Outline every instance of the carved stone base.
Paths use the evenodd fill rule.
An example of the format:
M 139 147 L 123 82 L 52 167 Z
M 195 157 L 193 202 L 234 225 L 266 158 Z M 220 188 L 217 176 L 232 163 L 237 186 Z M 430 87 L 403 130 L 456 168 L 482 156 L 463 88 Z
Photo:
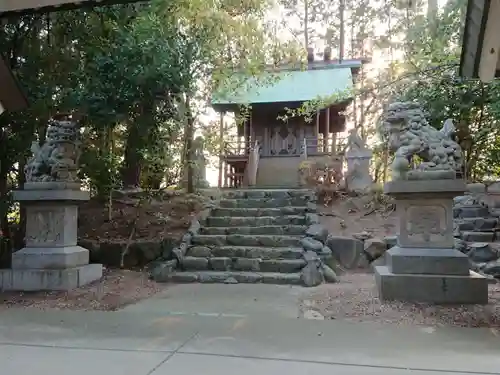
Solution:
M 465 182 L 458 180 L 429 180 L 425 181 L 396 181 L 386 184 L 384 191 L 396 199 L 396 207 L 399 218 L 399 228 L 398 245 L 391 248 L 385 255 L 385 262 L 374 267 L 375 278 L 381 300 L 396 300 L 414 302 L 468 304 L 486 304 L 488 300 L 488 281 L 485 277 L 470 271 L 468 257 L 454 248 L 453 229 L 453 197 L 462 194 L 465 190 Z
M 445 275 L 468 276 L 470 265 L 468 256 L 453 248 L 446 249 L 426 248 L 403 248 L 398 246 L 394 246 L 385 253 L 385 263 L 394 274 L 432 274 Z
M 73 268 L 85 265 L 89 263 L 89 251 L 83 247 L 77 246 L 69 246 L 65 247 L 52 247 L 48 248 L 32 247 L 27 247 L 15 252 L 12 256 L 12 269 L 60 269 Z
M 102 275 L 102 265 L 95 264 L 89 265 L 89 251 L 83 247 L 77 246 L 78 203 L 89 199 L 89 192 L 77 190 L 58 190 L 48 189 L 14 191 L 14 198 L 25 203 L 26 213 L 26 234 L 25 241 L 26 247 L 12 254 L 12 270 L 0 270 L 1 278 L 1 285 L 4 290 L 21 290 L 25 291 L 46 290 L 69 290 L 99 279 Z M 42 187 L 43 183 L 34 183 L 29 187 L 37 186 Z
M 13 270 L 9 269 L 0 270 L 0 289 L 4 291 L 66 291 L 77 288 L 98 280 L 102 277 L 102 265 L 96 264 L 88 264 L 80 267 L 55 270 L 56 269 L 27 269 L 23 270 L 17 269 Z
M 412 274 L 395 274 L 386 266 L 375 266 L 375 277 L 380 299 L 386 301 L 399 301 L 442 304 L 488 304 L 488 279 L 472 271 L 466 276 L 446 275 Z

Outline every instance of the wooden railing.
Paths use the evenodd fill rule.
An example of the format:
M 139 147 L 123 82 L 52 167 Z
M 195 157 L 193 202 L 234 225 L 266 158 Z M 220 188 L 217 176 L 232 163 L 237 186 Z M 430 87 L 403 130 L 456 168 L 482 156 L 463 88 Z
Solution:
M 256 140 L 254 146 L 250 150 L 248 161 L 245 172 L 245 178 L 244 182 L 246 186 L 255 186 L 257 178 L 258 167 L 260 159 L 260 144 Z
M 245 139 L 236 137 L 230 139 L 226 141 L 224 141 L 224 146 L 223 148 L 225 157 L 226 156 L 242 156 L 247 155 L 249 150 L 246 145 Z
M 340 138 L 333 136 L 327 138 L 317 137 L 310 137 L 304 138 L 302 146 L 302 155 L 309 156 L 328 155 L 336 155 L 341 154 L 345 150 L 346 142 L 346 138 Z

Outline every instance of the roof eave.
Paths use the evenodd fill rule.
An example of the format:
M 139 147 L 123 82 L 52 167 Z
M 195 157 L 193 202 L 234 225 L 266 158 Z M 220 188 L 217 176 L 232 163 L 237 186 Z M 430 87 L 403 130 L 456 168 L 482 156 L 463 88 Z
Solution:
M 0 18 L 14 16 L 37 13 L 45 13 L 69 10 L 87 7 L 94 7 L 120 4 L 144 2 L 145 3 L 150 1 L 148 0 L 76 0 L 72 1 L 70 0 L 57 0 L 49 2 L 49 5 L 35 6 L 29 6 L 25 8 L 4 6 L 0 5 Z

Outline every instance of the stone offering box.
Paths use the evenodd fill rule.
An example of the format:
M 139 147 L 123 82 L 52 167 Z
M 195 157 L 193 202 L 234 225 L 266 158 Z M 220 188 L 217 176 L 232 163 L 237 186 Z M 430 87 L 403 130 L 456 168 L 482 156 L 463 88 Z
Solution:
M 488 304 L 488 282 L 486 278 L 470 270 L 469 260 L 467 256 L 454 248 L 453 227 L 453 198 L 464 193 L 466 186 L 462 180 L 445 179 L 443 180 L 428 180 L 412 181 L 404 180 L 388 182 L 383 191 L 396 199 L 396 210 L 399 220 L 399 233 L 397 245 L 388 250 L 385 256 L 386 264 L 375 267 L 375 276 L 380 298 L 384 300 L 396 300 L 412 302 L 423 302 L 441 304 Z
M 25 184 L 25 189 L 12 192 L 14 199 L 24 203 L 27 217 L 25 247 L 12 255 L 12 269 L 6 269 L 0 270 L 0 287 L 4 290 L 30 291 L 49 290 L 70 290 L 100 279 L 102 275 L 102 264 L 89 264 L 89 251 L 77 245 L 78 204 L 89 199 L 89 192 L 81 191 L 78 183 L 33 182 Z

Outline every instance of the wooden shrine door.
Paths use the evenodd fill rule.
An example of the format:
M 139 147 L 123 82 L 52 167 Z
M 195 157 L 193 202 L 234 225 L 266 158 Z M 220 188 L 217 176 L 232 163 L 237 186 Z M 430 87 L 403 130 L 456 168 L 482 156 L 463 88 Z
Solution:
M 300 154 L 299 133 L 299 127 L 295 124 L 285 123 L 282 123 L 274 125 L 270 128 L 269 147 L 270 155 L 296 155 Z

